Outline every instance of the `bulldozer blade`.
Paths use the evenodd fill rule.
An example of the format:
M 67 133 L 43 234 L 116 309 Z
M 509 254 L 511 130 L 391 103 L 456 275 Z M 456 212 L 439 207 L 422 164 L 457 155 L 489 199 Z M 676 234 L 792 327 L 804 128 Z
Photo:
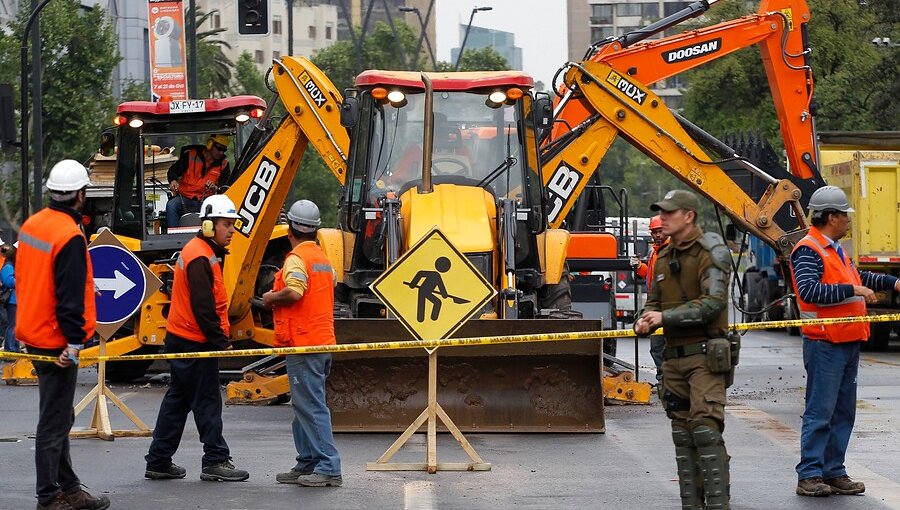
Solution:
M 444 348 L 438 350 L 438 401 L 463 432 L 603 432 L 605 428 L 601 387 L 601 342 L 596 340 Z M 422 349 L 335 354 L 327 393 L 336 432 L 402 432 L 427 407 L 427 357 Z M 600 330 L 600 322 L 592 320 L 524 319 L 520 320 L 470 320 L 453 337 L 471 337 Z M 389 319 L 337 319 L 335 324 L 338 343 L 358 343 L 409 339 L 409 334 L 398 321 Z

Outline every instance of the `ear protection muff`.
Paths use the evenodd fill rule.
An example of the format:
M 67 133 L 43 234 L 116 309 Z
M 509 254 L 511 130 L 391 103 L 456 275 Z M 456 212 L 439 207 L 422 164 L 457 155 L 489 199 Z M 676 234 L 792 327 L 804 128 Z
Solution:
M 212 150 L 214 143 L 213 139 L 211 138 L 209 139 L 208 139 L 205 145 L 206 149 L 208 150 Z
M 211 238 L 215 236 L 215 227 L 213 219 L 204 219 L 201 223 L 201 231 L 203 236 L 207 238 Z M 213 208 L 211 204 L 207 204 L 204 216 L 207 216 L 213 212 Z M 208 144 L 209 145 L 213 144 L 211 140 Z

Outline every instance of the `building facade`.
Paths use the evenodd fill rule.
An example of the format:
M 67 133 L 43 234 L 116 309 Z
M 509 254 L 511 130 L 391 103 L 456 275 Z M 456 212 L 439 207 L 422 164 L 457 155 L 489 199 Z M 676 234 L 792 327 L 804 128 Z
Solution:
M 505 58 L 510 69 L 515 70 L 523 70 L 522 55 L 522 48 L 515 46 L 514 33 L 510 32 L 479 27 L 472 25 L 466 40 L 465 35 L 467 24 L 459 24 L 460 33 L 459 38 L 460 42 L 465 39 L 465 50 L 472 50 L 488 47 L 492 48 Z M 453 64 L 459 59 L 460 48 L 451 48 L 451 58 Z
M 573 61 L 582 60 L 586 51 L 592 44 L 613 36 L 619 36 L 648 25 L 664 17 L 675 13 L 687 6 L 689 2 L 677 0 L 663 0 L 648 2 L 629 0 L 568 0 L 567 4 L 569 59 Z M 670 108 L 679 109 L 681 104 L 681 89 L 684 85 L 681 77 L 676 76 L 653 85 L 654 92 L 660 96 Z M 683 30 L 676 27 L 666 34 L 679 32 Z

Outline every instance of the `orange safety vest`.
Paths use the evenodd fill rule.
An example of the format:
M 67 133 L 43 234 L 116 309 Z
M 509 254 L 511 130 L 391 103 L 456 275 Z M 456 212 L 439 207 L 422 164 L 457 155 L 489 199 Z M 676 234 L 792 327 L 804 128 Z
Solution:
M 54 267 L 56 258 L 60 250 L 76 236 L 85 237 L 79 226 L 70 214 L 46 207 L 26 220 L 19 233 L 19 245 L 16 266 L 16 278 L 21 284 L 16 287 L 18 307 L 15 333 L 17 338 L 27 345 L 42 349 L 64 349 L 68 342 L 59 327 L 56 312 L 57 304 Z M 84 327 L 85 337 L 79 341 L 86 341 L 94 336 L 96 321 L 95 287 L 90 256 L 85 252 L 87 265 L 84 302 Z
M 654 266 L 659 252 L 659 251 L 669 243 L 669 239 L 667 239 L 659 246 L 654 246 L 646 264 L 641 264 L 635 271 L 638 276 L 646 280 L 647 289 L 648 293 L 652 284 Z
M 184 246 L 177 261 L 174 274 L 170 308 L 167 325 L 167 331 L 182 338 L 201 343 L 209 342 L 198 325 L 191 306 L 189 281 L 186 272 L 187 267 L 194 259 L 201 258 L 209 260 L 213 276 L 213 293 L 215 301 L 215 308 L 226 337 L 230 337 L 230 324 L 228 316 L 228 298 L 224 283 L 222 268 L 222 260 L 216 256 L 211 246 L 203 239 L 195 237 Z
M 279 305 L 274 308 L 274 319 L 275 347 L 284 347 L 324 345 L 336 345 L 333 316 L 334 310 L 334 274 L 330 261 L 315 242 L 303 242 L 295 247 L 286 257 L 298 256 L 305 265 L 307 273 L 307 288 L 300 300 L 290 305 L 285 306 Z M 281 269 L 275 275 L 273 291 L 277 292 L 285 288 L 285 282 Z
M 213 160 L 208 166 L 201 149 L 188 149 L 184 155 L 187 159 L 187 165 L 184 175 L 180 178 L 179 189 L 179 193 L 186 197 L 194 199 L 200 199 L 213 193 L 206 187 L 208 183 L 213 185 L 217 184 L 220 176 L 228 160 L 224 158 L 220 161 Z
M 845 284 L 862 285 L 861 278 L 857 269 L 846 256 L 842 259 L 830 243 L 817 228 L 811 227 L 809 233 L 795 245 L 794 250 L 801 246 L 809 247 L 817 253 L 823 262 L 824 270 L 821 279 L 821 284 Z M 867 314 L 864 298 L 860 296 L 854 296 L 839 303 L 828 305 L 807 303 L 797 294 L 797 300 L 801 319 L 830 318 L 840 317 L 863 316 Z M 823 340 L 834 343 L 857 341 L 867 341 L 869 337 L 869 323 L 850 323 L 809 326 L 801 326 L 802 334 L 813 340 Z M 792 274 L 795 289 L 796 280 Z

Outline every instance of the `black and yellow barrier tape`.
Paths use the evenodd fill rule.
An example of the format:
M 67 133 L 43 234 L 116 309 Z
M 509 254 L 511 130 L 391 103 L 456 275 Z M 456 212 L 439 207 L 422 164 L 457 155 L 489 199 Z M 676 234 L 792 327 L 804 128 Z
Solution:
M 80 357 L 81 362 L 155 360 L 242 357 L 253 357 L 275 355 L 289 355 L 323 353 L 339 353 L 448 347 L 566 341 L 577 341 L 635 337 L 633 329 L 552 333 L 462 338 L 396 341 L 278 348 L 236 349 L 231 350 L 178 353 Z M 879 315 L 833 318 L 788 320 L 731 324 L 728 329 L 742 331 L 777 328 L 869 322 L 885 322 L 900 321 L 900 313 Z M 7 357 L 40 361 L 56 361 L 55 357 L 16 353 L 2 352 L 0 358 Z M 655 334 L 664 333 L 660 328 Z

